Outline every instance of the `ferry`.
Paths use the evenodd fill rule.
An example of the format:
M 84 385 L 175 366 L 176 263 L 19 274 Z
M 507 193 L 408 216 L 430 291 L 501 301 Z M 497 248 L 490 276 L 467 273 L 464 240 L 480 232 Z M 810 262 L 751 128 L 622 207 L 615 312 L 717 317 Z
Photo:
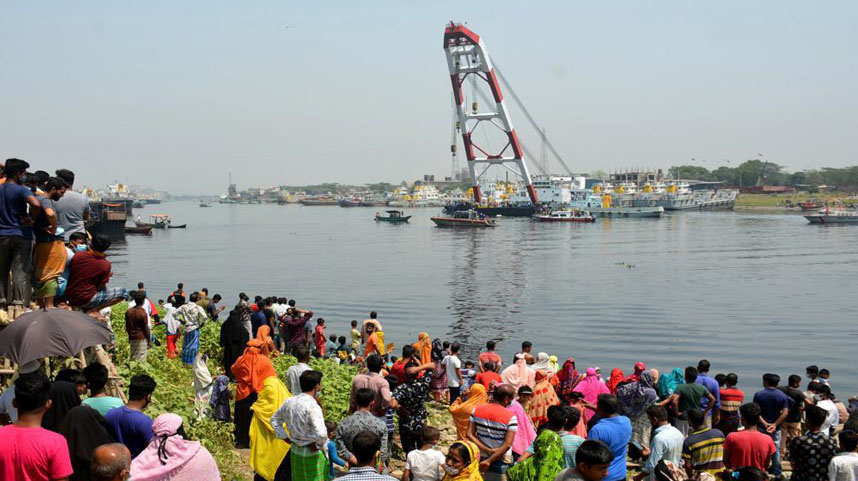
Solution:
M 407 207 L 413 208 L 418 207 L 442 207 L 447 201 L 434 185 L 423 185 L 419 184 L 414 186 L 411 191 L 405 187 L 401 187 L 395 190 L 393 195 L 388 203 L 389 207 L 396 207 L 400 208 Z
M 533 216 L 533 219 L 542 222 L 565 222 L 588 223 L 593 223 L 596 219 L 594 215 L 589 212 L 569 210 L 558 210 L 543 214 L 538 214 Z
M 472 209 L 467 211 L 458 211 L 450 216 L 443 217 L 439 216 L 429 218 L 435 223 L 437 227 L 453 227 L 474 228 L 497 227 L 497 222 L 484 216 Z
M 854 210 L 840 209 L 836 208 L 832 211 L 830 207 L 826 207 L 825 209 L 821 209 L 816 215 L 805 215 L 804 217 L 808 220 L 810 224 L 858 224 L 858 211 Z

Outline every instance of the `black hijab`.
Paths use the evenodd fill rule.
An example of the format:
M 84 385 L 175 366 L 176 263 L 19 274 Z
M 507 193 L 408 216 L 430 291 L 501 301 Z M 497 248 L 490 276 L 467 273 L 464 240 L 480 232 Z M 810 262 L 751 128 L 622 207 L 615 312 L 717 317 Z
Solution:
M 80 405 L 81 401 L 77 392 L 77 388 L 76 384 L 66 381 L 53 381 L 50 398 L 52 402 L 51 406 L 45 414 L 42 421 L 42 427 L 52 431 L 57 432 L 61 423 L 71 409 Z
M 105 427 L 106 421 L 102 415 L 92 408 L 86 405 L 81 405 L 71 409 L 60 424 L 58 432 L 66 438 L 73 467 L 74 473 L 70 480 L 88 481 L 90 477 L 90 465 L 92 452 L 96 447 L 114 442 Z
M 242 321 L 241 311 L 237 308 L 230 312 L 228 317 L 221 327 L 219 345 L 224 348 L 223 357 L 223 363 L 225 371 L 230 378 L 233 378 L 231 367 L 242 354 L 250 337 Z

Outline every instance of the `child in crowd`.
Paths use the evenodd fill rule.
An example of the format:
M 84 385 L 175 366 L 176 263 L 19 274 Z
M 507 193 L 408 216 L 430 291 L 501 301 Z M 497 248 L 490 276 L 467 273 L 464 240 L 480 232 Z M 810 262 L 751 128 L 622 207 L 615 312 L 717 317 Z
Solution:
M 341 336 L 337 339 L 338 345 L 336 348 L 336 352 L 339 358 L 343 360 L 347 359 L 352 350 L 350 346 L 346 345 L 346 336 Z
M 405 469 L 402 476 L 401 481 L 441 481 L 442 477 L 442 466 L 445 464 L 446 458 L 443 453 L 435 449 L 440 437 L 440 433 L 438 429 L 428 425 L 423 428 L 420 448 L 407 453 Z
M 820 369 L 819 372 L 819 382 L 826 385 L 830 386 L 829 381 L 830 373 L 828 369 Z
M 361 345 L 361 334 L 357 328 L 358 324 L 358 320 L 351 320 L 351 327 L 350 336 L 352 340 L 351 347 L 354 352 L 358 352 Z
M 347 462 L 339 457 L 335 441 L 336 431 L 337 425 L 334 423 L 329 421 L 325 421 L 325 426 L 327 430 L 329 439 L 327 443 L 327 447 L 330 463 L 329 474 L 331 479 L 335 478 L 336 476 L 334 465 L 346 468 Z
M 392 447 L 393 439 L 396 428 L 394 417 L 395 412 L 393 408 L 389 408 L 386 413 L 385 420 L 386 425 L 388 433 L 388 441 L 387 445 Z M 391 393 L 398 385 L 398 378 L 394 375 L 390 375 L 385 378 L 388 382 Z
M 830 462 L 828 468 L 829 480 L 834 481 L 846 481 L 858 478 L 858 453 L 855 452 L 858 450 L 858 433 L 850 430 L 844 430 L 839 433 L 838 439 L 841 452 L 834 456 Z
M 595 440 L 587 440 L 580 445 L 576 453 L 575 458 L 576 466 L 573 468 L 568 468 L 563 470 L 556 476 L 555 481 L 600 481 L 608 475 L 608 469 L 614 457 L 612 451 L 606 444 L 601 441 Z
M 326 347 L 325 324 L 325 319 L 321 317 L 317 319 L 317 325 L 315 329 L 314 340 L 314 345 L 317 357 L 325 357 Z
M 464 366 L 465 368 L 461 370 L 462 377 L 461 390 L 462 393 L 467 393 L 471 386 L 474 384 L 477 373 L 474 362 L 469 360 L 464 362 Z
M 335 334 L 331 334 L 328 338 L 325 348 L 327 357 L 332 357 L 336 356 L 337 344 L 337 337 Z

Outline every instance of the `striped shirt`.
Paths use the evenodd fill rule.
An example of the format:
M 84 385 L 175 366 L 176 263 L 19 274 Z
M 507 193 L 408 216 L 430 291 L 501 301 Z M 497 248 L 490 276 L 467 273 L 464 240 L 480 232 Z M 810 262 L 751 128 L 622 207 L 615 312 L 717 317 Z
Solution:
M 470 422 L 474 424 L 477 437 L 487 446 L 492 449 L 496 449 L 503 445 L 507 433 L 517 431 L 517 418 L 512 412 L 499 404 L 493 403 L 476 406 L 470 417 Z
M 683 459 L 691 462 L 694 469 L 695 473 L 706 472 L 717 476 L 717 474 L 724 470 L 723 455 L 723 450 L 724 436 L 720 430 L 709 428 L 704 428 L 689 435 L 684 442 L 683 446 L 682 455 Z
M 745 397 L 744 392 L 735 387 L 728 387 L 720 390 L 721 406 L 720 408 L 723 413 L 737 413 Z

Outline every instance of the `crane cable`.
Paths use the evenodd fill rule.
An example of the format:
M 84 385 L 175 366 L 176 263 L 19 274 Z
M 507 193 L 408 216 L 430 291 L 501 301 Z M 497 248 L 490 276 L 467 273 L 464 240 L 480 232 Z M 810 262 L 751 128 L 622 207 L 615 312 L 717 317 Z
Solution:
M 571 170 L 545 135 L 543 134 L 541 129 L 525 107 L 515 92 L 505 78 L 498 67 L 496 62 L 494 62 L 494 69 L 498 77 L 510 94 L 517 105 L 530 123 L 534 129 L 536 129 L 540 136 L 554 156 L 561 164 L 569 175 L 574 175 Z

